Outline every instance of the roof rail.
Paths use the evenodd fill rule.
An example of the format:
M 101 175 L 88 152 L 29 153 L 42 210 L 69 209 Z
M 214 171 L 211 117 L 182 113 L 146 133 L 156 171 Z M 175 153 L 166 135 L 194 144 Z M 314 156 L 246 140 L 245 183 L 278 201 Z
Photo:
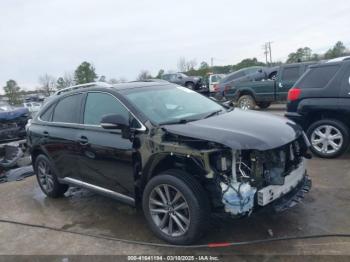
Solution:
M 74 90 L 78 89 L 91 87 L 95 86 L 106 87 L 112 87 L 112 85 L 105 82 L 90 82 L 92 83 L 88 83 L 76 85 L 68 87 L 58 90 L 55 94 L 55 95 L 59 95 L 65 92 L 73 91 Z

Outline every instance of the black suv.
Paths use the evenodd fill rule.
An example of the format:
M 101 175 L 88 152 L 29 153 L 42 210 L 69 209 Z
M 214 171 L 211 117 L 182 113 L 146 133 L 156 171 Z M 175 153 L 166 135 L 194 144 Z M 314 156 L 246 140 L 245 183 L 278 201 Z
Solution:
M 142 207 L 147 221 L 153 232 L 162 239 L 175 244 L 188 244 L 197 239 L 207 228 L 207 224 L 211 213 L 220 213 L 240 217 L 250 215 L 253 211 L 269 205 L 276 210 L 283 210 L 294 205 L 303 197 L 303 193 L 309 190 L 311 185 L 304 164 L 308 146 L 304 133 L 298 126 L 288 119 L 252 111 L 248 112 L 226 107 L 189 89 L 174 84 L 151 82 L 136 82 L 114 85 L 93 83 L 62 90 L 53 95 L 33 120 L 28 128 L 28 143 L 31 149 L 32 159 L 38 182 L 43 192 L 50 197 L 62 197 L 70 185 L 87 188 L 122 201 L 128 204 Z
M 311 150 L 318 156 L 326 158 L 333 158 L 339 156 L 348 148 L 349 142 L 350 114 L 350 61 L 346 60 L 337 62 L 332 61 L 311 66 L 306 72 L 295 84 L 288 94 L 288 100 L 286 117 L 290 118 L 301 125 L 307 132 L 308 137 L 311 143 Z

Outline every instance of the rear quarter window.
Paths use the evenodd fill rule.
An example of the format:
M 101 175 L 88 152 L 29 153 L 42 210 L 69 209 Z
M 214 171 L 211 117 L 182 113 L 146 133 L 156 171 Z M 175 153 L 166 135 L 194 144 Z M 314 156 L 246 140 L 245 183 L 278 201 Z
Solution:
M 55 104 L 50 105 L 40 116 L 40 119 L 47 122 L 50 122 L 52 118 L 52 115 L 54 107 Z
M 326 86 L 335 75 L 338 70 L 341 67 L 338 65 L 329 65 L 331 66 L 326 66 L 311 68 L 306 72 L 305 76 L 301 79 L 297 85 L 299 88 L 322 88 Z
M 53 117 L 53 122 L 70 123 L 79 123 L 80 107 L 81 107 L 82 99 L 83 94 L 76 94 L 66 97 L 62 98 L 57 104 L 54 110 Z

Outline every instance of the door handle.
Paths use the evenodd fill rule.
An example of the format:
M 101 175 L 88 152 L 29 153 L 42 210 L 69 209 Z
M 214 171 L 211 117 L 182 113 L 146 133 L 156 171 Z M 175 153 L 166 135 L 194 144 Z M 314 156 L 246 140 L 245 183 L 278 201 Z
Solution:
M 88 138 L 85 136 L 81 136 L 78 140 L 78 142 L 82 145 L 87 145 L 88 143 Z
M 49 135 L 50 134 L 46 131 L 43 132 L 44 137 L 48 137 Z

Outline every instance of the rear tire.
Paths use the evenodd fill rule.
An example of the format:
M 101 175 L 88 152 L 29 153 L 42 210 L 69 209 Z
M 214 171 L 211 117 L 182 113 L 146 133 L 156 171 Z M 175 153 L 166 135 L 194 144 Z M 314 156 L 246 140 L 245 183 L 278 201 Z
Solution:
M 147 221 L 152 231 L 160 238 L 170 243 L 180 245 L 186 245 L 194 242 L 206 231 L 210 215 L 210 207 L 206 192 L 198 181 L 189 174 L 180 170 L 168 170 L 152 178 L 147 184 L 143 193 L 143 211 Z M 182 205 L 181 209 L 177 208 Z
M 271 104 L 271 102 L 260 102 L 256 104 L 258 105 L 260 109 L 267 109 Z
M 311 151 L 317 156 L 324 158 L 335 158 L 341 155 L 348 148 L 349 142 L 349 131 L 347 127 L 341 122 L 337 120 L 329 119 L 324 119 L 326 120 L 321 120 L 314 123 L 309 127 L 307 131 L 307 135 L 310 141 L 311 145 Z
M 62 197 L 69 187 L 68 185 L 59 183 L 57 178 L 57 174 L 55 172 L 49 159 L 45 155 L 41 154 L 41 155 L 37 156 L 35 161 L 34 168 L 35 173 L 40 187 L 43 192 L 49 197 L 53 198 L 57 198 Z
M 256 103 L 254 98 L 250 95 L 244 95 L 239 98 L 237 103 L 239 108 L 241 108 L 243 110 L 252 110 L 256 107 Z

